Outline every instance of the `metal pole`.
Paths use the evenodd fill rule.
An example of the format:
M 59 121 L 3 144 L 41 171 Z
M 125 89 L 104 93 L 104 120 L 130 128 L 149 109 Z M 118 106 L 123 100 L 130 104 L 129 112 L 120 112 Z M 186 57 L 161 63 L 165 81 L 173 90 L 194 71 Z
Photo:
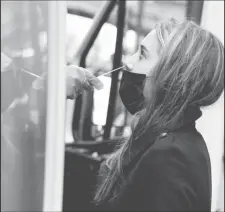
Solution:
M 142 30 L 142 22 L 144 10 L 144 3 L 146 2 L 142 1 L 138 1 L 138 7 L 137 22 L 137 27 L 136 25 L 137 29 L 137 35 L 136 46 L 136 50 L 138 49 L 140 41 L 140 38 Z
M 191 0 L 187 1 L 187 15 L 186 15 L 188 20 L 191 20 L 197 23 L 198 24 L 202 23 L 201 22 L 202 12 L 204 1 L 189 1 Z
M 125 15 L 125 9 L 126 1 L 121 1 L 123 0 L 119 1 L 119 6 L 117 24 L 117 35 L 115 51 L 113 63 L 113 69 L 120 66 L 121 64 L 122 53 L 123 47 L 123 43 Z M 110 92 L 109 104 L 108 108 L 107 117 L 103 138 L 106 139 L 110 138 L 110 134 L 113 122 L 114 114 L 115 107 L 117 94 L 118 82 L 118 76 L 119 72 L 113 72 L 112 75 L 112 80 Z
M 48 4 L 49 13 L 48 24 L 48 62 L 47 97 L 48 95 L 47 104 L 47 113 L 46 136 L 46 145 L 45 168 L 43 207 L 43 211 L 61 211 L 62 209 L 64 165 L 64 148 L 65 144 L 64 140 L 65 120 L 66 96 L 66 80 L 65 63 L 66 65 L 65 56 L 65 52 L 66 12 L 67 10 L 65 1 L 49 1 Z
M 78 61 L 80 61 L 80 65 L 81 67 L 85 67 L 85 61 L 90 49 L 92 46 L 95 40 L 103 25 L 107 20 L 110 14 L 116 3 L 117 2 L 113 0 L 106 2 L 106 3 L 100 11 L 98 15 L 94 18 L 94 22 L 85 39 L 84 38 L 84 42 L 81 47 L 77 52 L 74 58 Z M 82 112 L 82 96 L 80 96 L 76 99 L 75 106 L 73 117 L 72 130 L 75 135 L 76 131 L 81 140 L 82 138 L 83 131 Z

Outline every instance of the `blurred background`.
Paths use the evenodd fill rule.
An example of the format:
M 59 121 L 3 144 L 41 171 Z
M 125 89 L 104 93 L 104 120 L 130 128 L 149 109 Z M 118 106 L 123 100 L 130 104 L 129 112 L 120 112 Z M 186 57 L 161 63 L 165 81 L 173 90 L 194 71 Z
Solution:
M 64 211 L 89 210 L 93 209 L 91 202 L 93 191 L 96 184 L 96 174 L 102 161 L 113 151 L 114 147 L 121 138 L 129 136 L 130 132 L 131 115 L 125 110 L 118 94 L 118 89 L 121 77 L 121 72 L 116 72 L 100 77 L 104 84 L 104 89 L 100 91 L 86 92 L 74 101 L 66 100 L 66 109 L 55 113 L 56 117 L 61 113 L 65 120 L 53 121 L 48 116 L 50 105 L 54 106 L 55 102 L 50 97 L 55 95 L 60 100 L 60 93 L 62 92 L 63 78 L 59 78 L 57 91 L 50 88 L 55 78 L 49 78 L 47 82 L 40 79 L 47 72 L 60 77 L 59 70 L 52 70 L 52 64 L 61 67 L 62 63 L 79 65 L 88 69 L 97 76 L 120 66 L 122 57 L 135 53 L 143 37 L 149 33 L 157 23 L 172 17 L 181 20 L 192 20 L 214 33 L 224 44 L 224 1 L 113 1 L 1 1 L 1 165 L 1 211 L 39 211 L 44 210 L 48 192 L 54 192 L 46 190 L 46 185 L 50 180 L 62 179 L 56 182 L 63 185 L 53 189 L 60 194 L 48 204 L 57 206 L 49 207 L 60 211 L 62 206 Z M 197 123 L 197 127 L 205 139 L 211 156 L 213 185 L 212 186 L 212 211 L 224 211 L 224 185 L 223 169 L 224 141 L 224 105 L 222 96 L 212 107 L 202 108 L 203 116 Z M 59 51 L 63 59 L 59 61 L 52 56 L 53 48 Z M 48 140 L 50 132 L 55 135 L 56 141 Z M 49 161 L 55 161 L 54 168 L 48 166 Z M 61 132 L 65 137 L 57 136 Z M 56 126 L 63 126 L 56 131 Z M 61 24 L 56 24 L 58 19 Z M 62 43 L 60 47 L 57 41 Z M 47 120 L 51 125 L 46 124 Z

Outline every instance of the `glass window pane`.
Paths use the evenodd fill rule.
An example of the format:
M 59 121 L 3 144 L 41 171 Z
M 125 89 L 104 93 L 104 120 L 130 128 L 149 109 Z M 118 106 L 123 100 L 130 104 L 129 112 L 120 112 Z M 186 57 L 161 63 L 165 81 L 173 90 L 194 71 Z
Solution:
M 2 1 L 1 5 L 1 100 L 2 104 L 1 111 L 1 209 L 3 211 L 42 211 L 44 174 L 45 142 L 46 86 L 44 82 L 39 76 L 43 76 L 47 71 L 47 44 L 48 2 L 42 1 Z

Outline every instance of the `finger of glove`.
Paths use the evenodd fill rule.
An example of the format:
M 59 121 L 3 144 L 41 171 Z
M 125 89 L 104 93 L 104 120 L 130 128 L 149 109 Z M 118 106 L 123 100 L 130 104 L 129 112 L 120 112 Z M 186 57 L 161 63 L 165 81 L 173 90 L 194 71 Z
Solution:
M 88 81 L 84 81 L 83 86 L 84 89 L 89 91 L 93 91 L 93 87 Z
M 80 81 L 80 80 L 69 77 L 67 79 L 67 98 L 70 99 L 75 99 L 81 92 L 83 90 L 82 85 Z
M 85 68 L 85 77 L 87 82 L 91 85 L 98 90 L 101 90 L 103 87 L 103 83 L 95 76 L 87 70 Z

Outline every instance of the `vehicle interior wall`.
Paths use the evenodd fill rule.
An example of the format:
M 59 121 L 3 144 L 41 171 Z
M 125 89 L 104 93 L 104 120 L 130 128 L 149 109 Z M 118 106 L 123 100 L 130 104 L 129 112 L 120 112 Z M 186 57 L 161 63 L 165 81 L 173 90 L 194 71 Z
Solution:
M 202 134 L 206 142 L 210 154 L 212 169 L 212 211 L 224 211 L 224 163 L 223 159 L 224 153 L 224 92 L 217 102 L 210 107 L 202 108 L 203 114 L 202 118 L 197 122 L 197 128 Z M 210 31 L 220 39 L 224 45 L 224 1 L 205 1 L 204 4 L 201 25 L 203 27 Z

